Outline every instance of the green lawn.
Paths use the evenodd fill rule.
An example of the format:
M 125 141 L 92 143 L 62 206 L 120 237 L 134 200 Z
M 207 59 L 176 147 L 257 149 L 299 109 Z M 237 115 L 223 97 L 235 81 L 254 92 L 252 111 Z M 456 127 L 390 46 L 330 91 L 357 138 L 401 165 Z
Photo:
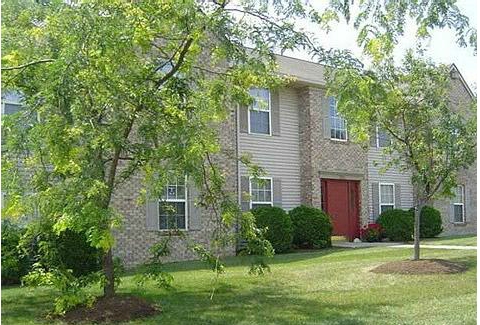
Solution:
M 271 273 L 261 277 L 247 275 L 247 258 L 232 258 L 228 260 L 229 266 L 225 275 L 220 278 L 218 289 L 212 302 L 208 299 L 212 285 L 212 273 L 204 268 L 200 262 L 174 263 L 167 266 L 174 274 L 174 289 L 167 291 L 150 286 L 145 289 L 137 289 L 130 276 L 124 277 L 120 292 L 140 295 L 161 306 L 163 313 L 155 317 L 136 321 L 129 324 L 432 324 L 476 324 L 476 251 L 424 250 L 422 258 L 441 258 L 465 262 L 468 266 L 467 273 L 452 275 L 426 275 L 412 276 L 371 274 L 370 269 L 387 261 L 406 259 L 411 256 L 411 249 L 385 248 L 367 248 L 362 249 L 331 249 L 313 252 L 278 255 L 271 262 Z M 42 317 L 54 295 L 49 289 L 4 288 L 2 292 L 2 324 L 36 324 L 44 322 Z
M 458 236 L 455 236 L 443 237 L 427 239 L 421 241 L 421 243 L 425 244 L 436 245 L 451 245 L 472 246 L 476 246 L 477 244 L 477 239 L 476 235 L 462 235 Z

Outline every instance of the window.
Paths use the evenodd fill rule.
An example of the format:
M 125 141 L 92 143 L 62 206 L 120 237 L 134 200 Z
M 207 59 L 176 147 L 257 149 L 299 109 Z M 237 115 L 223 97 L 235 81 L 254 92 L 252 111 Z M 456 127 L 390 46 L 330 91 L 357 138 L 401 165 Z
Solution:
M 172 177 L 172 178 L 165 187 L 164 191 L 159 203 L 159 220 L 160 230 L 181 229 L 186 229 L 187 219 L 187 209 L 186 202 L 187 198 L 186 181 L 186 177 Z
M 257 207 L 264 206 L 273 206 L 272 183 L 272 178 L 260 178 L 256 179 L 250 178 L 250 184 L 251 206 L 252 209 Z
M 391 143 L 391 140 L 389 134 L 386 132 L 377 127 L 376 130 L 376 144 L 378 148 L 388 147 Z
M 333 139 L 347 141 L 347 125 L 346 120 L 339 115 L 337 109 L 337 102 L 334 97 L 329 97 L 329 111 L 330 133 L 330 138 Z
M 395 207 L 395 191 L 394 184 L 390 184 L 380 183 L 379 186 L 379 197 L 380 213 L 383 213 L 385 211 L 396 208 Z
M 268 89 L 258 88 L 250 88 L 250 94 L 253 98 L 253 102 L 249 109 L 249 133 L 261 134 L 265 134 L 270 135 L 271 125 L 271 119 L 270 115 L 271 111 L 270 102 L 270 93 Z
M 455 192 L 455 196 L 453 205 L 454 223 L 464 223 L 465 221 L 464 204 L 464 185 L 460 185 L 456 187 Z
M 3 106 L 2 114 L 7 115 L 13 114 L 18 112 L 22 110 L 22 105 L 18 103 L 5 102 L 4 101 Z

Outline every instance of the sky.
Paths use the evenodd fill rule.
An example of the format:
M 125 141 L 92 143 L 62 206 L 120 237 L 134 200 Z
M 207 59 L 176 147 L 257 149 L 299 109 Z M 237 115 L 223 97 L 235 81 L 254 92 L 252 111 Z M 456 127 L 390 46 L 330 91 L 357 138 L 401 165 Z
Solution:
M 433 30 L 430 39 L 425 41 L 427 47 L 426 55 L 431 58 L 434 62 L 447 64 L 454 63 L 458 68 L 466 81 L 476 93 L 477 57 L 473 55 L 473 50 L 471 47 L 463 48 L 456 44 L 455 31 L 444 28 Z M 357 57 L 361 57 L 361 50 L 356 44 L 357 31 L 352 26 L 345 23 L 339 23 L 333 27 L 331 31 L 327 34 L 316 30 L 313 25 L 306 24 L 301 26 L 310 31 L 314 32 L 318 40 L 326 48 L 350 49 Z M 395 57 L 399 62 L 406 50 L 410 48 L 415 48 L 415 37 L 416 27 L 414 23 L 409 23 L 406 27 L 404 35 L 395 49 Z M 457 4 L 461 11 L 469 18 L 471 26 L 477 28 L 477 0 L 459 0 Z M 309 60 L 308 54 L 298 51 L 284 54 L 286 55 Z M 315 5 L 316 0 L 309 0 Z M 323 3 L 328 1 L 322 0 Z

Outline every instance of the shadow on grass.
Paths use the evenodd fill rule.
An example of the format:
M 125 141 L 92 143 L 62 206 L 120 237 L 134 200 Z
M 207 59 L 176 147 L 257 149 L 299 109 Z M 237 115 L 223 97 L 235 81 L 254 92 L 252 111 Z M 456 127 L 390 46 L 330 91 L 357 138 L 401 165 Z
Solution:
M 160 323 L 169 324 L 278 324 L 297 324 L 310 323 L 357 325 L 370 323 L 360 319 L 357 315 L 361 314 L 370 319 L 369 315 L 374 318 L 380 314 L 380 310 L 389 304 L 372 303 L 364 302 L 357 304 L 334 304 L 316 299 L 308 299 L 294 296 L 288 291 L 282 288 L 262 287 L 254 288 L 246 291 L 232 284 L 223 283 L 217 287 L 217 291 L 212 301 L 208 299 L 210 292 L 205 291 L 197 292 L 180 292 L 166 296 L 162 294 L 154 295 L 142 295 L 153 303 L 162 301 L 162 314 L 144 321 L 147 325 Z

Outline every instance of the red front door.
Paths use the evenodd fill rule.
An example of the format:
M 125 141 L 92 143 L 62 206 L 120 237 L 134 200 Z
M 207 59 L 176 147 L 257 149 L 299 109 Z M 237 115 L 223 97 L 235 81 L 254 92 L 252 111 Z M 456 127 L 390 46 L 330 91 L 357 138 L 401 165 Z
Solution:
M 321 185 L 322 187 L 322 205 L 323 209 L 331 218 L 333 226 L 333 234 L 336 235 L 345 236 L 350 240 L 352 240 L 359 235 L 359 181 L 328 179 L 322 179 Z

